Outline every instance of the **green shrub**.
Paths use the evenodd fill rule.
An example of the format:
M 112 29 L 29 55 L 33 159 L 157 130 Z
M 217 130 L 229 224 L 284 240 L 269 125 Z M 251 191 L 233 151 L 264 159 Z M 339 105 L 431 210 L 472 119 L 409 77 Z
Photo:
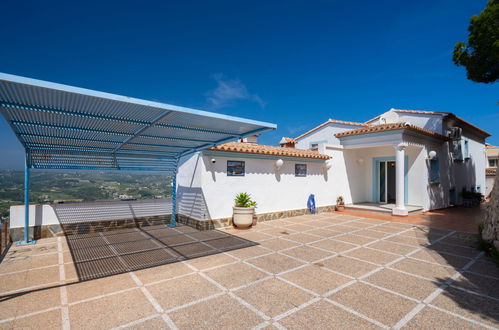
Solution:
M 251 198 L 250 194 L 244 192 L 242 193 L 237 194 L 234 200 L 236 208 L 237 207 L 244 207 L 248 208 L 252 207 L 256 207 L 257 203 L 251 199 Z

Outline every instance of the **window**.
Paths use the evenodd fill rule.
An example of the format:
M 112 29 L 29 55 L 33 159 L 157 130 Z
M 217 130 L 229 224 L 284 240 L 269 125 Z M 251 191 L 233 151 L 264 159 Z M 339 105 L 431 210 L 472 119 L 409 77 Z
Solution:
M 245 174 L 245 162 L 243 161 L 227 161 L 227 176 L 244 176 Z
M 488 159 L 488 163 L 490 168 L 497 168 L 498 166 L 498 159 Z
M 295 176 L 298 177 L 306 177 L 307 173 L 307 165 L 305 164 L 295 164 Z
M 434 158 L 429 161 L 430 163 L 430 169 L 429 173 L 430 183 L 439 183 L 440 181 L 440 171 L 439 160 L 438 158 Z
M 463 154 L 464 158 L 470 158 L 469 149 L 469 142 L 468 140 L 464 140 L 464 147 Z

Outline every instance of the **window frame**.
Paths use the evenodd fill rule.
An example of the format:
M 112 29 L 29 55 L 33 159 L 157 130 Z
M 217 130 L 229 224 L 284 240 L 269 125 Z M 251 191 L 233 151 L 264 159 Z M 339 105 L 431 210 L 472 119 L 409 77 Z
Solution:
M 308 171 L 307 164 L 300 163 L 296 163 L 295 166 L 295 177 L 306 177 L 308 173 Z M 302 172 L 303 168 L 304 167 L 304 173 Z M 301 166 L 301 170 L 299 169 Z
M 227 160 L 226 168 L 227 176 L 240 177 L 244 177 L 245 175 L 245 161 L 235 160 Z M 242 173 L 238 174 L 235 174 L 234 171 L 237 165 L 233 164 L 230 165 L 230 163 L 240 163 L 238 164 L 242 165 Z

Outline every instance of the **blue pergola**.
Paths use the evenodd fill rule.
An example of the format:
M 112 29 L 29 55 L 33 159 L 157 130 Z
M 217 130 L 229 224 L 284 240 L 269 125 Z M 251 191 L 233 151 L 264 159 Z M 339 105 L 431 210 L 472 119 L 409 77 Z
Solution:
M 102 92 L 0 73 L 0 111 L 25 149 L 25 227 L 23 244 L 32 243 L 29 239 L 29 169 L 133 170 L 148 171 L 164 171 L 173 177 L 172 201 L 172 218 L 171 225 L 175 227 L 176 205 L 176 176 L 180 158 L 210 147 L 237 139 L 275 129 L 276 125 L 269 123 L 251 120 Z

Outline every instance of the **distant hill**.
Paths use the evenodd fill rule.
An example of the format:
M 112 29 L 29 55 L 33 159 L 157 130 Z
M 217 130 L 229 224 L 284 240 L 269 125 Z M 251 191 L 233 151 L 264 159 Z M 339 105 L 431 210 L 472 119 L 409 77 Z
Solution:
M 30 176 L 30 203 L 51 203 L 55 201 L 90 201 L 119 199 L 120 195 L 125 195 L 130 198 L 140 199 L 163 198 L 171 195 L 171 178 L 165 175 L 128 172 L 84 171 L 50 171 L 32 170 Z M 8 217 L 10 205 L 24 204 L 24 171 L 0 170 L 0 217 Z

